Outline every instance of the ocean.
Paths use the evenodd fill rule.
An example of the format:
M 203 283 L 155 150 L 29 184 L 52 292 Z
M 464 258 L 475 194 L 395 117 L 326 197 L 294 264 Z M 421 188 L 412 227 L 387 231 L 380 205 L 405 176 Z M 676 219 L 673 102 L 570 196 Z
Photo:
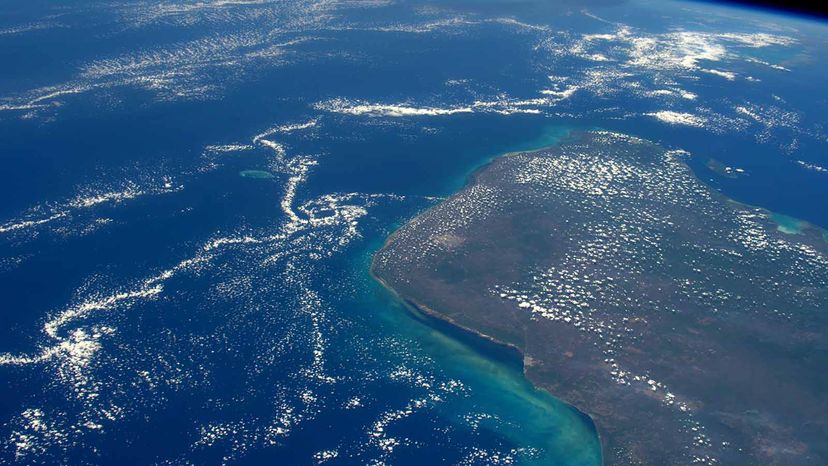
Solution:
M 371 255 L 396 228 L 457 190 L 475 169 L 502 153 L 548 146 L 572 129 L 602 128 L 643 137 L 692 154 L 689 162 L 699 177 L 734 199 L 824 227 L 828 226 L 824 75 L 828 29 L 816 21 L 686 3 L 675 9 L 649 3 L 550 8 L 545 2 L 240 2 L 14 2 L 0 8 L 0 156 L 0 286 L 4 300 L 0 314 L 0 434 L 3 463 L 309 464 L 327 462 L 370 464 L 600 464 L 600 449 L 594 426 L 578 410 L 530 386 L 518 356 L 413 313 L 368 275 Z M 660 63 L 643 62 L 632 38 L 651 40 Z M 745 174 L 728 178 L 707 168 L 712 158 Z

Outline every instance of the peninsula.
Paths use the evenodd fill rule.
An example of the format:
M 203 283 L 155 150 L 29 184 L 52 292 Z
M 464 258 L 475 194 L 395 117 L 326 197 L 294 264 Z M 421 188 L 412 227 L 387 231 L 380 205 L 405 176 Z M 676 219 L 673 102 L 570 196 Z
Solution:
M 770 212 L 734 202 L 700 182 L 683 160 L 689 155 L 625 134 L 594 131 L 573 133 L 556 146 L 537 151 L 506 154 L 477 171 L 464 189 L 423 213 L 394 233 L 374 258 L 371 272 L 404 300 L 431 315 L 498 342 L 515 347 L 523 354 L 525 374 L 533 383 L 591 416 L 601 437 L 604 463 L 610 465 L 801 465 L 828 464 L 828 371 L 828 244 L 822 230 L 806 225 L 793 234 L 778 226 Z

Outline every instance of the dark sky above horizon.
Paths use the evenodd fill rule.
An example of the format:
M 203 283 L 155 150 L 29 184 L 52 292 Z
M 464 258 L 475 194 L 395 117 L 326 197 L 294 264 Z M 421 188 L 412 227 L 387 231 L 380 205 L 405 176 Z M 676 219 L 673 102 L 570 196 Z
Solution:
M 824 18 L 828 18 L 828 5 L 824 2 L 820 2 L 804 0 L 789 0 L 785 1 L 775 0 L 697 0 L 706 3 L 733 4 L 758 7 L 763 8 L 802 14 L 812 16 L 816 16 Z

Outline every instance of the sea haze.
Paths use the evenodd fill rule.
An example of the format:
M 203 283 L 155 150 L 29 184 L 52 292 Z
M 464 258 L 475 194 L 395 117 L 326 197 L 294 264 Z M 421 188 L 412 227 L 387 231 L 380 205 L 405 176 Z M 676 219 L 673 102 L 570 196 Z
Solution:
M 595 426 L 585 415 L 526 380 L 520 356 L 412 311 L 369 274 L 371 259 L 392 232 L 463 187 L 469 175 L 503 153 L 552 146 L 572 131 L 600 129 L 641 137 L 682 153 L 700 181 L 735 200 L 775 211 L 790 232 L 806 224 L 828 227 L 828 169 L 825 92 L 828 30 L 822 23 L 777 14 L 689 2 L 407 1 L 380 0 L 27 2 L 16 0 L 0 5 L 0 198 L 0 462 L 13 464 L 132 463 L 547 464 L 598 465 L 602 458 Z

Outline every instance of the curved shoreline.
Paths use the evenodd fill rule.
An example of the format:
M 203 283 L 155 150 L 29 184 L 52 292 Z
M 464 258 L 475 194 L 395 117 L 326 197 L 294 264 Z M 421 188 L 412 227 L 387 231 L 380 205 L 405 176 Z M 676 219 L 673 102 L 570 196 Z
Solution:
M 547 151 L 554 147 L 567 144 L 568 137 L 548 147 L 522 151 L 506 152 L 477 167 L 467 175 L 465 185 L 442 202 L 435 204 L 420 212 L 389 235 L 383 244 L 374 254 L 371 260 L 370 275 L 376 280 L 417 317 L 425 318 L 463 333 L 484 342 L 501 346 L 516 354 L 519 359 L 523 378 L 535 389 L 548 395 L 590 421 L 591 429 L 599 445 L 594 460 L 602 465 L 618 462 L 622 455 L 629 454 L 643 461 L 658 459 L 658 464 L 678 464 L 679 459 L 685 456 L 679 448 L 683 446 L 682 439 L 674 435 L 662 438 L 665 434 L 653 435 L 645 440 L 639 436 L 652 428 L 667 427 L 671 429 L 682 421 L 668 411 L 657 413 L 649 410 L 658 400 L 650 396 L 636 398 L 635 402 L 625 407 L 616 403 L 622 397 L 627 396 L 620 393 L 614 383 L 605 387 L 595 376 L 595 371 L 590 364 L 594 362 L 600 362 L 600 357 L 587 352 L 578 354 L 580 364 L 572 366 L 570 362 L 559 363 L 555 371 L 552 366 L 535 365 L 538 343 L 538 333 L 527 335 L 528 330 L 525 325 L 515 325 L 521 321 L 511 321 L 512 317 L 496 312 L 500 308 L 489 306 L 490 302 L 480 297 L 488 288 L 480 288 L 481 283 L 485 284 L 479 277 L 488 277 L 500 270 L 496 275 L 503 273 L 509 274 L 509 269 L 498 269 L 502 262 L 490 262 L 499 259 L 500 249 L 505 246 L 507 257 L 528 257 L 536 253 L 524 250 L 514 251 L 509 244 L 492 243 L 479 241 L 461 252 L 467 254 L 474 251 L 468 270 L 463 254 L 455 257 L 454 263 L 449 262 L 453 268 L 441 269 L 443 284 L 435 287 L 423 286 L 433 294 L 422 294 L 423 289 L 417 289 L 416 280 L 410 284 L 405 278 L 415 272 L 425 277 L 439 276 L 433 267 L 434 263 L 412 258 L 420 256 L 408 256 L 408 252 L 415 251 L 431 237 L 424 233 L 429 229 L 445 223 L 450 224 L 455 215 L 465 215 L 439 209 L 456 198 L 467 199 L 471 188 L 476 184 L 490 183 L 497 186 L 497 177 L 494 182 L 486 176 L 487 169 L 498 170 L 498 161 L 507 164 L 517 164 L 522 163 L 520 158 L 515 159 L 510 157 Z M 729 349 L 722 343 L 717 343 L 717 332 L 725 331 L 744 342 L 742 349 L 753 351 L 749 353 L 734 353 L 736 357 L 742 358 L 751 363 L 758 358 L 779 365 L 783 358 L 762 359 L 768 349 L 754 345 L 745 339 L 752 326 L 745 330 L 738 330 L 746 327 L 730 326 L 723 330 L 718 327 L 705 327 L 708 321 L 704 319 L 706 314 L 693 308 L 691 314 L 679 314 L 675 317 L 666 317 L 658 321 L 663 328 L 655 327 L 644 351 L 658 352 L 662 345 L 672 344 L 670 326 L 679 324 L 692 326 L 689 330 L 693 335 L 680 335 L 678 340 L 686 342 L 677 351 L 668 353 L 655 360 L 654 364 L 667 364 L 673 361 L 689 364 L 696 360 L 697 355 L 693 350 L 702 342 L 708 343 L 718 350 L 723 351 Z M 689 177 L 690 182 L 703 186 L 699 192 L 703 192 L 710 196 L 701 198 L 724 207 L 729 204 L 721 218 L 702 207 L 696 207 L 687 214 L 696 222 L 683 227 L 676 227 L 677 235 L 704 232 L 710 218 L 717 219 L 722 222 L 723 228 L 736 228 L 739 224 L 726 214 L 732 206 L 736 215 L 738 211 L 753 212 L 748 216 L 758 214 L 756 227 L 773 235 L 786 235 L 791 234 L 777 228 L 778 224 L 773 217 L 773 212 L 763 208 L 749 205 L 732 199 L 725 194 L 703 182 L 689 165 L 683 157 L 674 161 L 682 167 L 676 176 Z M 704 364 L 703 375 L 716 374 L 720 382 L 713 381 L 713 385 L 720 384 L 722 389 L 726 391 L 739 387 L 745 389 L 744 383 L 750 382 L 751 375 L 737 373 L 733 378 L 723 377 L 730 369 L 724 364 Z M 541 356 L 557 354 L 567 348 L 565 343 L 570 336 L 554 332 L 540 337 L 545 342 L 540 345 Z M 747 443 L 756 435 L 761 435 L 754 430 L 744 426 L 740 427 L 718 424 L 714 420 L 711 428 L 716 434 L 734 436 Z M 702 389 L 684 397 L 702 396 L 712 403 L 722 403 L 725 412 L 729 412 L 738 417 L 738 406 L 716 394 L 715 390 Z M 820 242 L 825 239 L 825 231 L 816 225 L 805 223 L 802 228 L 803 235 L 799 241 L 805 243 Z M 648 149 L 663 151 L 663 148 L 651 142 L 634 137 L 635 141 L 620 139 L 619 157 L 626 157 L 625 144 L 645 144 Z M 572 144 L 577 144 L 584 139 L 591 143 L 594 138 L 608 137 L 615 138 L 614 133 L 594 132 L 586 132 L 572 139 Z M 738 261 L 730 258 L 728 264 L 749 274 L 756 273 L 749 260 Z M 450 287 L 455 280 L 465 280 L 466 274 L 472 277 L 468 283 L 474 285 L 458 295 L 458 290 Z M 759 458 L 765 458 L 762 453 L 751 450 L 735 462 L 753 461 Z M 507 219 L 505 227 L 495 231 L 509 233 L 503 238 L 510 238 L 515 228 Z M 542 222 L 537 225 L 542 233 L 547 228 L 560 229 L 554 222 Z M 761 327 L 761 323 L 753 330 L 773 334 L 775 326 Z M 393 253 L 386 257 L 382 252 L 399 248 L 404 253 L 395 259 Z M 679 375 L 667 372 L 672 382 L 679 384 L 686 381 Z M 487 236 L 487 230 L 479 230 L 477 236 L 469 235 L 474 241 Z M 464 317 L 469 313 L 483 318 L 465 323 Z M 780 366 L 783 371 L 794 371 L 801 367 L 795 363 L 793 366 Z M 748 390 L 760 402 L 764 392 Z M 665 274 L 669 278 L 668 271 L 654 271 L 652 275 L 658 278 Z M 735 453 L 717 451 L 718 454 L 735 459 Z M 672 252 L 683 253 L 684 249 L 678 248 L 685 243 L 677 243 Z M 632 418 L 649 419 L 645 424 L 631 422 Z M 642 417 L 629 411 L 637 405 Z M 573 358 L 571 351 L 567 351 L 560 357 Z M 550 335 L 558 335 L 562 340 L 550 340 Z M 418 233 L 407 234 L 407 225 L 413 225 L 410 230 Z M 435 293 L 439 298 L 432 301 L 430 297 Z M 596 144 L 608 144 L 602 138 Z M 668 209 L 674 204 L 666 203 L 664 209 Z M 792 393 L 799 390 L 799 386 L 791 388 Z M 448 314 L 440 311 L 441 308 L 452 312 Z M 642 318 L 649 318 L 651 314 L 642 314 Z M 583 344 L 577 343 L 575 348 L 581 348 Z M 801 387 L 808 387 L 806 379 Z M 423 300 L 431 303 L 431 305 L 422 304 Z M 636 348 L 639 355 L 643 351 L 639 348 Z M 686 405 L 682 411 L 686 411 L 690 405 Z M 741 308 L 737 307 L 734 312 L 740 312 Z M 544 362 L 545 358 L 541 357 L 538 362 Z M 764 257 L 757 252 L 755 257 Z M 568 369 L 560 364 L 569 364 Z M 575 403 L 569 400 L 578 400 L 580 404 Z M 591 409 L 582 409 L 578 404 Z M 715 234 L 710 241 L 717 240 Z M 634 356 L 631 364 L 635 364 L 636 360 Z M 639 450 L 628 450 L 632 446 Z M 427 219 L 418 223 L 419 218 Z M 390 283 L 395 283 L 397 287 L 392 287 Z M 447 331 L 437 327 L 437 331 Z M 459 247 L 451 243 L 452 248 Z M 779 441 L 788 441 L 787 437 Z M 672 300 L 675 295 L 668 295 Z M 391 272 L 386 273 L 387 266 Z M 734 289 L 736 293 L 742 289 Z M 668 392 L 667 396 L 675 396 Z M 644 156 L 650 156 L 647 151 Z M 704 221 L 699 220 L 704 215 Z M 396 280 L 402 276 L 402 281 Z M 470 289 L 473 293 L 468 295 Z M 700 319 L 697 323 L 694 319 Z
M 418 313 L 427 318 L 447 325 L 471 337 L 479 339 L 483 342 L 499 346 L 513 353 L 520 365 L 523 377 L 537 390 L 547 394 L 574 411 L 589 422 L 600 446 L 599 453 L 601 466 L 605 465 L 605 452 L 604 439 L 593 416 L 581 408 L 541 386 L 528 376 L 526 370 L 526 355 L 517 345 L 503 341 L 477 330 L 458 323 L 453 319 L 442 313 L 418 302 L 403 296 L 383 279 L 374 272 L 376 250 L 372 256 L 369 274 L 375 280 L 412 314 L 419 318 Z M 388 236 L 384 243 L 377 251 L 382 250 L 392 239 L 399 229 Z M 474 171 L 476 173 L 482 170 L 492 162 L 490 161 Z M 522 152 L 511 152 L 495 158 L 503 157 Z M 470 183 L 474 178 L 473 173 L 469 179 Z
M 521 372 L 523 376 L 534 388 L 547 394 L 572 409 L 584 418 L 588 420 L 596 436 L 599 446 L 600 464 L 604 466 L 606 462 L 604 439 L 596 421 L 590 413 L 569 401 L 551 392 L 529 377 L 526 371 L 526 353 L 513 343 L 506 342 L 477 330 L 458 323 L 447 315 L 403 296 L 383 279 L 375 273 L 375 263 L 376 253 L 391 243 L 399 231 L 409 222 L 441 204 L 437 203 L 420 212 L 406 222 L 401 225 L 387 237 L 381 246 L 373 253 L 369 270 L 370 276 L 375 280 L 411 313 L 418 312 L 427 317 L 451 326 L 456 329 L 483 341 L 503 347 L 515 352 L 521 365 Z M 559 144 L 573 133 L 569 131 L 554 144 L 527 150 L 509 151 L 492 157 L 473 169 L 467 176 L 463 186 L 448 197 L 456 195 L 469 186 L 474 184 L 478 175 L 484 171 L 496 161 L 508 157 L 528 153 L 541 152 Z

